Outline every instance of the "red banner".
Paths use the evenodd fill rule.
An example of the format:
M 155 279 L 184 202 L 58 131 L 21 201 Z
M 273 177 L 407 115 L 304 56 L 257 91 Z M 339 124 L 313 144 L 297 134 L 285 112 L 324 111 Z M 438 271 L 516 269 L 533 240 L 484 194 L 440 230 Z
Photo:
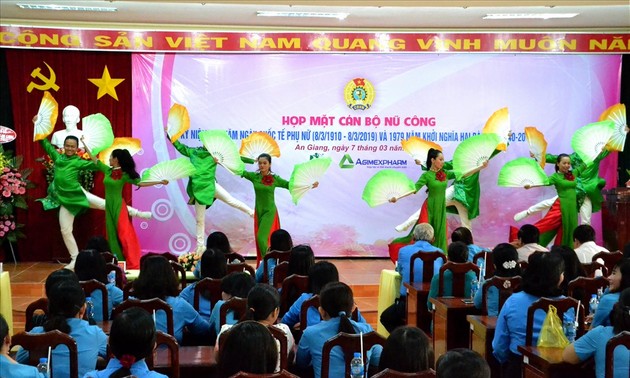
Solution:
M 211 52 L 215 53 L 254 52 L 264 53 L 275 52 L 306 52 L 329 53 L 350 52 L 371 53 L 400 53 L 419 52 L 438 53 L 455 52 L 459 53 L 480 52 L 505 53 L 573 53 L 617 54 L 630 52 L 630 33 L 600 34 L 563 33 L 559 32 L 547 33 L 385 33 L 352 32 L 268 32 L 176 31 L 118 30 L 45 28 L 1 25 L 0 30 L 0 46 L 5 47 L 58 49 L 137 51 L 146 52 Z

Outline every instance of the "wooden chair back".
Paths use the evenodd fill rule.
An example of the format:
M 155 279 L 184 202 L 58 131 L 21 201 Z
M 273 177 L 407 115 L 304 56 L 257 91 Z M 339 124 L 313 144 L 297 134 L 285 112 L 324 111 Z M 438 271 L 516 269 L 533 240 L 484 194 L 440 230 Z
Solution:
M 507 278 L 495 276 L 484 282 L 482 289 L 482 303 L 481 307 L 483 315 L 488 315 L 487 310 L 487 299 L 488 291 L 491 287 L 495 287 L 498 291 L 499 295 L 498 312 L 500 310 L 507 299 L 514 291 L 518 289 L 522 281 L 521 276 L 505 277 Z
M 578 309 L 578 301 L 575 299 L 567 297 L 562 299 L 555 300 L 543 297 L 532 304 L 528 309 L 527 316 L 525 346 L 531 346 L 533 341 L 533 324 L 535 311 L 540 309 L 547 313 L 551 304 L 557 309 L 557 314 L 561 321 L 562 321 L 564 313 L 570 309 L 577 309 L 576 314 L 578 322 L 577 337 L 579 337 L 585 332 L 584 313 L 584 304 L 580 304 Z
M 235 272 L 244 272 L 244 271 L 248 273 L 253 277 L 255 277 L 255 270 L 248 264 L 243 262 L 241 263 L 235 263 L 227 264 L 227 274 Z
M 289 352 L 288 347 L 288 342 L 286 334 L 280 329 L 275 327 L 273 325 L 267 327 L 270 332 L 275 339 L 279 341 L 280 347 L 280 369 L 288 369 L 288 356 Z
M 452 275 L 452 291 L 451 295 L 455 297 L 468 297 L 470 293 L 465 293 L 465 276 L 467 272 L 472 270 L 478 277 L 480 272 L 480 270 L 478 266 L 470 262 L 462 263 L 448 262 L 442 266 L 439 271 L 439 276 L 438 297 L 444 296 L 444 274 L 448 269 Z
M 48 357 L 48 347 L 54 348 L 59 345 L 64 345 L 68 348 L 69 354 L 69 374 L 70 378 L 78 378 L 78 351 L 76 341 L 69 335 L 61 332 L 57 330 L 53 330 L 42 334 L 31 334 L 23 332 L 17 334 L 12 337 L 12 344 L 11 348 L 18 345 L 29 351 L 29 365 L 37 365 L 39 358 Z M 51 370 L 52 372 L 55 360 L 50 361 Z
M 600 276 L 595 278 L 585 277 L 578 277 L 570 282 L 568 284 L 568 296 L 581 301 L 585 305 L 589 303 L 592 295 L 597 293 L 598 289 L 605 289 L 610 284 L 606 278 Z
M 182 265 L 177 262 L 172 261 L 168 260 L 175 273 L 179 278 L 180 285 L 182 291 L 186 286 L 187 284 L 186 271 Z
M 386 340 L 383 336 L 373 331 L 362 335 L 363 341 L 361 345 L 361 335 L 355 334 L 339 333 L 325 342 L 322 351 L 322 355 L 321 378 L 329 378 L 330 364 L 330 354 L 333 348 L 337 346 L 341 347 L 344 357 L 346 372 L 345 377 L 350 377 L 350 364 L 355 352 L 360 351 L 363 344 L 363 361 L 367 361 L 367 351 L 375 345 L 384 345 Z M 342 378 L 340 377 L 333 377 L 336 378 Z
M 133 282 L 131 281 L 125 284 L 122 290 L 123 290 L 123 300 L 127 300 L 129 297 L 134 296 L 134 291 Z
M 41 311 L 44 315 L 48 316 L 48 299 L 44 297 L 36 300 L 28 305 L 25 311 L 25 331 L 30 331 L 34 327 L 33 318 L 36 311 Z
M 275 266 L 275 268 L 273 272 L 273 282 L 271 283 L 276 289 L 280 289 L 282 287 L 282 283 L 287 276 L 288 275 L 289 263 L 287 262 L 281 262 Z
M 163 345 L 167 347 L 169 351 L 170 360 L 170 364 L 168 368 L 166 373 L 168 377 L 175 378 L 180 378 L 179 355 L 179 346 L 174 336 L 165 333 L 161 331 L 156 331 L 156 347 L 159 347 Z M 154 357 L 155 352 L 146 357 L 146 363 L 150 370 L 153 370 L 155 364 Z
M 259 374 L 243 372 L 239 372 L 236 374 L 231 376 L 230 378 L 299 378 L 298 376 L 291 373 L 284 369 L 277 373 L 267 374 Z
M 276 259 L 276 266 L 283 262 L 288 262 L 291 255 L 291 251 L 279 251 L 273 250 L 275 251 L 270 251 L 266 253 L 262 261 L 263 265 L 263 278 L 262 282 L 266 283 L 273 284 L 273 282 L 269 282 L 268 269 L 269 259 Z M 274 275 L 275 277 L 275 272 Z M 281 282 L 283 281 L 278 281 Z
M 596 274 L 598 270 L 600 270 L 603 277 L 607 277 L 610 273 L 607 267 L 601 263 L 596 261 L 594 261 L 590 263 L 583 263 L 581 264 L 588 277 L 595 277 Z
M 245 257 L 240 254 L 235 252 L 231 252 L 226 254 L 225 255 L 226 261 L 228 264 L 234 261 L 242 262 L 243 264 L 245 261 Z
M 312 297 L 302 303 L 300 313 L 300 331 L 304 331 L 308 325 L 308 309 L 311 307 L 315 307 L 317 310 L 320 306 L 320 299 L 319 295 L 313 295 Z M 359 318 L 358 313 L 359 315 L 358 307 L 356 307 L 351 315 L 351 319 L 357 322 Z
M 117 263 L 118 261 L 114 254 L 113 254 L 110 252 L 105 251 L 100 253 L 101 255 L 104 259 L 106 263 L 118 264 Z
M 423 271 L 422 278 L 421 282 L 425 282 L 430 283 L 432 278 L 435 274 L 434 267 L 434 262 L 439 259 L 442 259 L 443 264 L 447 262 L 445 254 L 440 252 L 431 252 L 419 251 L 411 255 L 410 260 L 410 283 L 413 284 L 416 280 L 414 270 L 415 260 L 420 259 L 423 263 Z
M 124 287 L 125 275 L 122 269 L 117 264 L 111 263 L 106 263 L 106 270 L 108 273 L 112 271 L 116 272 L 115 273 L 115 285 L 122 290 Z
M 217 303 L 221 298 L 221 279 L 213 279 L 208 277 L 199 281 L 195 284 L 194 293 L 193 306 L 199 313 L 200 307 L 200 296 L 206 292 L 212 305 Z
M 436 377 L 436 372 L 432 369 L 426 370 L 421 372 L 409 373 L 401 372 L 387 368 L 377 374 L 372 376 L 372 378 L 427 378 Z
M 528 267 L 528 262 L 524 261 L 519 261 L 519 263 L 521 270 L 522 274 Z
M 294 274 L 284 279 L 282 283 L 281 297 L 280 312 L 280 317 L 287 312 L 293 304 L 303 293 L 307 293 L 309 289 L 309 280 L 308 276 L 303 276 Z
M 606 344 L 605 361 L 606 368 L 605 373 L 605 378 L 614 378 L 614 352 L 617 347 L 622 346 L 626 348 L 626 349 L 630 349 L 630 331 L 623 331 L 611 338 Z
M 623 254 L 621 251 L 609 252 L 605 252 L 603 251 L 596 254 L 592 257 L 592 261 L 595 262 L 599 259 L 602 259 L 609 273 L 612 273 L 614 266 L 618 264 L 623 258 Z
M 476 254 L 475 255 L 472 262 L 477 266 L 480 259 L 484 259 L 484 266 L 485 270 L 484 279 L 488 279 L 494 276 L 494 272 L 495 270 L 493 262 L 493 254 L 487 251 L 483 251 Z
M 245 315 L 247 308 L 247 300 L 248 299 L 244 298 L 233 297 L 227 301 L 223 303 L 220 309 L 220 327 L 226 324 L 226 320 L 228 311 L 234 311 L 235 315 L 234 318 L 239 320 Z
M 101 308 L 102 306 L 102 320 L 109 320 L 109 298 L 108 291 L 106 285 L 94 279 L 87 281 L 80 281 L 80 284 L 83 290 L 86 297 L 91 297 L 92 293 L 97 290 L 101 291 L 102 301 Z M 86 311 L 86 316 L 88 315 Z
M 162 311 L 166 314 L 167 328 L 167 333 L 170 335 L 174 335 L 174 330 L 173 311 L 171 306 L 164 301 L 158 298 L 154 298 L 149 300 L 127 299 L 112 310 L 112 319 L 114 319 L 125 310 L 132 307 L 139 307 L 151 314 L 158 311 Z

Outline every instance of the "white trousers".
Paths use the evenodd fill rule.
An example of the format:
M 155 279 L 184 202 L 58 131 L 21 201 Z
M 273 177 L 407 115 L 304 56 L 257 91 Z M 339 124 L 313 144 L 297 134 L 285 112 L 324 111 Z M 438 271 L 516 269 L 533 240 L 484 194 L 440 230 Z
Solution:
M 582 205 L 579 210 L 581 224 L 590 225 L 592 216 L 592 203 L 590 199 L 586 196 Z M 557 200 L 558 196 L 556 196 L 549 199 L 541 201 L 530 207 L 526 210 L 527 216 L 550 209 L 555 201 Z

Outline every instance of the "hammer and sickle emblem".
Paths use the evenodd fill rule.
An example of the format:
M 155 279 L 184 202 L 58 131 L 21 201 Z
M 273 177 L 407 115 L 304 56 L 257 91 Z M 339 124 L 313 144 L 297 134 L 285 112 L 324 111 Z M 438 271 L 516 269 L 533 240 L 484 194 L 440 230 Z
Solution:
M 59 90 L 59 86 L 55 84 L 56 79 L 56 75 L 53 69 L 45 62 L 43 62 L 48 68 L 51 77 L 46 77 L 41 73 L 41 69 L 38 67 L 34 69 L 31 73 L 31 77 L 40 79 L 44 84 L 37 84 L 31 81 L 26 90 L 30 93 L 33 89 L 37 89 L 41 91 L 45 91 L 52 88 L 55 92 Z

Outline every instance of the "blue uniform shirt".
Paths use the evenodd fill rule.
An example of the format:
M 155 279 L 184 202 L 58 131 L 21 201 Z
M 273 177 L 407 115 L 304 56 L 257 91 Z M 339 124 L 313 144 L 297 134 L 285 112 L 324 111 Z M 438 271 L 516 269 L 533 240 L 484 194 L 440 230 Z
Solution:
M 576 354 L 581 361 L 583 361 L 594 356 L 595 364 L 596 378 L 605 378 L 606 360 L 606 343 L 614 336 L 613 331 L 613 327 L 609 326 L 600 326 L 591 330 L 574 342 L 574 346 Z M 613 363 L 614 369 L 614 378 L 625 378 L 630 377 L 630 351 L 622 346 L 618 346 L 614 352 L 614 359 Z
M 603 295 L 600 300 L 599 304 L 595 312 L 592 323 L 591 328 L 593 329 L 598 326 L 602 325 L 605 326 L 611 326 L 610 318 L 610 314 L 612 311 L 614 304 L 619 301 L 620 293 L 616 292 Z
M 210 300 L 206 298 L 202 295 L 200 295 L 199 300 L 199 313 L 203 319 L 209 322 L 212 310 L 212 304 Z M 179 297 L 183 299 L 188 303 L 194 308 L 194 291 L 196 284 L 196 282 L 186 286 L 180 293 Z
M 167 376 L 150 370 L 149 369 L 144 359 L 135 362 L 130 368 L 131 375 L 137 378 L 167 378 Z M 109 360 L 108 364 L 104 370 L 98 371 L 92 371 L 86 374 L 83 378 L 109 378 L 111 374 L 112 374 L 122 367 L 120 362 L 117 358 L 113 358 Z
M 215 333 L 217 336 L 220 332 L 221 327 L 220 320 L 220 311 L 221 307 L 225 301 L 219 300 L 214 306 L 211 315 L 209 323 L 210 327 L 214 328 Z M 226 324 L 235 325 L 238 321 L 238 319 L 235 319 L 233 311 L 228 311 L 226 315 Z
M 210 326 L 208 322 L 204 320 L 192 306 L 180 297 L 170 297 L 166 297 L 166 302 L 173 308 L 173 314 L 174 336 L 180 345 L 182 343 L 184 327 L 187 327 L 190 332 L 199 336 L 210 336 Z M 156 329 L 167 333 L 167 327 L 166 316 L 163 311 L 156 311 Z
M 312 293 L 302 293 L 298 299 L 294 303 L 290 308 L 288 312 L 282 317 L 281 323 L 285 324 L 292 328 L 294 327 L 296 323 L 301 322 L 301 309 L 302 305 L 306 300 L 310 299 L 313 295 Z M 309 327 L 316 324 L 320 323 L 322 321 L 321 317 L 317 308 L 310 306 L 307 312 L 307 324 Z M 358 314 L 358 319 L 359 323 L 368 323 L 361 314 L 357 308 Z
M 4 355 L 0 354 L 0 377 L 5 378 L 45 378 L 42 373 L 38 372 L 37 368 L 33 366 L 20 364 L 16 364 L 12 362 Z
M 396 270 L 402 275 L 402 281 L 400 291 L 401 296 L 406 296 L 406 290 L 404 283 L 410 283 L 410 259 L 412 255 L 420 250 L 428 252 L 443 252 L 442 250 L 430 244 L 429 242 L 421 240 L 422 241 L 417 241 L 413 244 L 402 247 L 399 252 Z M 423 268 L 423 260 L 417 259 L 414 264 L 414 277 L 415 281 L 419 282 L 422 280 Z M 438 272 L 443 263 L 441 259 L 439 259 L 434 261 L 434 272 Z
M 431 298 L 435 298 L 438 296 L 439 286 L 439 272 L 432 277 L 429 293 L 427 300 L 427 305 L 429 310 L 432 310 L 432 305 L 433 305 L 430 301 Z M 445 270 L 443 277 L 444 283 L 443 296 L 452 296 L 453 291 L 452 288 L 452 272 L 449 270 Z M 469 298 L 471 291 L 472 282 L 477 279 L 477 274 L 473 271 L 469 271 L 465 273 L 464 289 L 464 293 L 468 293 Z
M 111 315 L 112 309 L 123 301 L 123 291 L 112 283 L 108 283 L 106 287 L 108 291 L 108 315 L 107 320 L 111 319 Z M 105 319 L 102 319 L 102 308 L 103 304 L 101 290 L 95 290 L 90 294 L 94 307 L 93 306 L 94 316 L 94 321 L 101 322 Z

